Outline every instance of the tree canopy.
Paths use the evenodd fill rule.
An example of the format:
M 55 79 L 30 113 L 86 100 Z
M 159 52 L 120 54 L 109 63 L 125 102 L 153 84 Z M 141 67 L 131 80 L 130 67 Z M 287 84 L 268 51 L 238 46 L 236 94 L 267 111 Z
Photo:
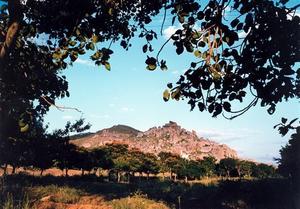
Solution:
M 155 15 L 161 12 L 172 15 L 172 24 L 178 21 L 182 28 L 177 30 L 168 41 L 172 41 L 178 55 L 186 51 L 196 56 L 195 62 L 190 63 L 190 67 L 175 85 L 169 84 L 171 95 L 167 89 L 164 94 L 164 99 L 168 100 L 170 96 L 176 99 L 187 98 L 192 110 L 197 106 L 200 111 L 208 110 L 214 116 L 227 112 L 231 114 L 229 118 L 237 117 L 259 102 L 262 107 L 267 106 L 270 114 L 274 113 L 277 103 L 295 97 L 299 97 L 299 85 L 300 71 L 296 69 L 296 64 L 300 58 L 299 36 L 300 26 L 300 17 L 294 14 L 299 5 L 287 7 L 288 0 L 280 0 L 276 2 L 267 0 L 259 1 L 222 0 L 218 1 L 212 0 L 205 3 L 193 0 L 133 1 L 116 1 L 112 0 L 102 1 L 95 0 L 81 1 L 63 1 L 9 0 L 2 2 L 0 22 L 2 32 L 0 36 L 1 48 L 0 58 L 1 72 L 1 92 L 7 92 L 1 96 L 1 117 L 5 118 L 8 112 L 13 118 L 20 118 L 21 114 L 27 111 L 38 115 L 46 113 L 50 105 L 55 105 L 55 99 L 69 96 L 68 85 L 65 77 L 59 75 L 60 70 L 64 69 L 87 51 L 94 51 L 90 58 L 98 65 L 103 65 L 107 70 L 111 69 L 109 59 L 113 52 L 110 48 L 100 48 L 101 43 L 105 41 L 115 42 L 119 40 L 120 45 L 126 49 L 131 46 L 130 39 L 136 35 L 145 39 L 146 43 L 143 47 L 143 52 L 153 51 L 152 40 L 156 38 L 159 31 L 148 30 L 147 26 Z M 148 57 L 146 61 L 148 70 L 155 70 L 157 65 L 166 70 L 166 61 L 158 57 L 163 46 L 155 57 Z M 254 98 L 244 109 L 236 111 L 231 108 L 233 101 L 242 101 L 248 93 Z M 226 13 L 234 12 L 234 18 L 227 18 Z M 35 100 L 39 101 L 39 105 L 32 105 Z M 18 107 L 11 111 L 10 106 Z M 165 16 L 161 27 L 163 28 L 165 21 Z

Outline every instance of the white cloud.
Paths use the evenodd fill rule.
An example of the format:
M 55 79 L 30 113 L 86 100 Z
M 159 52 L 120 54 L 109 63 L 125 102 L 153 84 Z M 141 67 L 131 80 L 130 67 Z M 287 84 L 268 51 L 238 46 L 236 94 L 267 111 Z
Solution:
M 133 112 L 134 110 L 134 108 L 124 107 L 122 107 L 121 110 L 123 112 Z
M 178 26 L 171 25 L 173 26 L 168 26 L 167 28 L 163 30 L 163 36 L 165 39 L 169 39 L 178 29 L 182 29 L 184 28 L 180 25 L 176 25 Z M 200 24 L 199 26 L 197 23 L 193 26 L 193 29 L 198 31 L 201 30 Z
M 178 29 L 182 29 L 182 27 L 180 26 L 168 26 L 167 28 L 163 30 L 163 36 L 165 39 L 169 39 Z
M 198 132 L 199 137 L 202 137 L 207 138 L 212 140 L 216 140 L 218 142 L 222 143 L 226 143 L 238 140 L 244 139 L 247 137 L 256 135 L 261 133 L 254 131 L 245 129 L 233 130 L 224 130 L 208 129 L 204 129 Z
M 63 115 L 62 118 L 64 120 L 69 120 L 74 119 L 74 116 L 68 115 Z
M 89 66 L 94 67 L 95 67 L 95 65 L 92 61 L 78 58 L 75 63 L 76 63 Z

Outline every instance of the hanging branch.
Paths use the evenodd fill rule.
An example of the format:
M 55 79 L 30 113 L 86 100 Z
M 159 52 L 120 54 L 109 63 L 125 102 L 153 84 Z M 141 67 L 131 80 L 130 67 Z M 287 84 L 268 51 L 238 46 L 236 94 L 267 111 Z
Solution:
M 158 63 L 158 66 L 160 66 L 159 63 L 158 58 L 159 60 L 159 56 L 161 52 L 167 43 L 171 40 L 172 36 L 170 36 L 166 42 L 162 45 L 156 56 L 156 59 Z
M 241 110 L 237 111 L 229 111 L 232 113 L 237 113 L 239 114 L 229 117 L 225 116 L 223 112 L 222 115 L 222 116 L 227 119 L 231 120 L 237 117 L 238 117 L 246 112 L 253 106 L 255 106 L 258 100 L 258 97 L 255 98 L 250 102 L 248 106 L 247 106 Z

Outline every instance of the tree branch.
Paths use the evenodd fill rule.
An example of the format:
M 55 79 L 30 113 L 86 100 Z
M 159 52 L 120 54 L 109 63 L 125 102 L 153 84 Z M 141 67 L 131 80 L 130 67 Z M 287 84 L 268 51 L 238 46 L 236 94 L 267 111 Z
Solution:
M 59 110 L 62 111 L 64 111 L 64 109 L 76 110 L 76 111 L 81 113 L 83 112 L 78 109 L 73 107 L 71 107 L 59 106 L 49 101 L 45 96 L 41 96 L 40 98 L 42 98 L 48 105 L 53 106 Z

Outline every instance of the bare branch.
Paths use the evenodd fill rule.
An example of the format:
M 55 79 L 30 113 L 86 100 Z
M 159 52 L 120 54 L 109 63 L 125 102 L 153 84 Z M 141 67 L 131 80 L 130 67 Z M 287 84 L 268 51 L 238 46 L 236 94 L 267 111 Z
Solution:
M 74 110 L 81 113 L 83 112 L 78 109 L 73 107 L 71 107 L 59 106 L 49 101 L 45 96 L 41 96 L 40 98 L 42 98 L 48 105 L 53 106 L 59 110 L 62 111 L 66 110 L 64 109 Z

